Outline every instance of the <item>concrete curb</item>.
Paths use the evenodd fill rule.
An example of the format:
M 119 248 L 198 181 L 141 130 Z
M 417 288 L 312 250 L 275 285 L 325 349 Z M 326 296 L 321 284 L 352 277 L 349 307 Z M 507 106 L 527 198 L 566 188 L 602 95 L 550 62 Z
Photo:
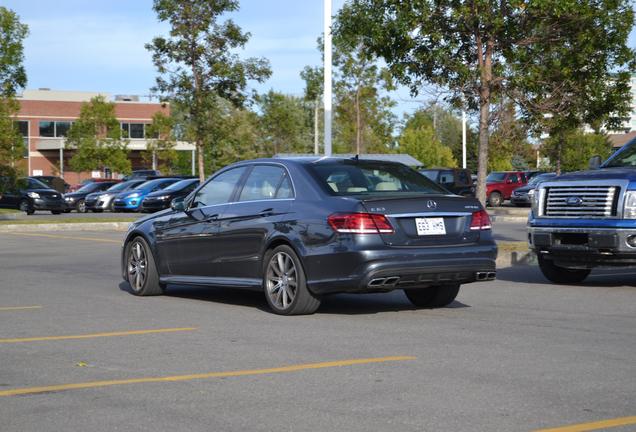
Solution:
M 131 223 L 132 222 L 97 222 L 95 223 L 71 223 L 37 224 L 12 224 L 0 225 L 0 232 L 26 232 L 49 231 L 126 231 Z
M 16 220 L 21 213 L 3 213 L 1 214 L 0 215 L 0 220 Z

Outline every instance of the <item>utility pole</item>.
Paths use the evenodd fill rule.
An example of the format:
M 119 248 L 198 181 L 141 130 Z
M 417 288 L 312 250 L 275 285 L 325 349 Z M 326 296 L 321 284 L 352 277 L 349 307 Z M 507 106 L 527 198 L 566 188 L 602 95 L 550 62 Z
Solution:
M 324 96 L 323 100 L 324 106 L 324 150 L 325 156 L 331 156 L 332 152 L 332 35 L 331 31 L 332 11 L 332 0 L 324 0 Z
M 319 125 L 319 105 L 320 101 L 318 96 L 314 102 L 314 154 L 319 154 L 319 131 L 318 133 Z

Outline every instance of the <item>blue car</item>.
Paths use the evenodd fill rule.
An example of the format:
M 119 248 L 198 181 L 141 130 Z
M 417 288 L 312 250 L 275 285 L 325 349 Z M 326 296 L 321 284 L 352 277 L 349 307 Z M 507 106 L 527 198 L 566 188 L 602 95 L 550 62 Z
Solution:
M 138 211 L 143 200 L 149 193 L 161 190 L 182 179 L 174 178 L 161 178 L 147 181 L 132 190 L 125 191 L 117 195 L 113 201 L 113 211 Z

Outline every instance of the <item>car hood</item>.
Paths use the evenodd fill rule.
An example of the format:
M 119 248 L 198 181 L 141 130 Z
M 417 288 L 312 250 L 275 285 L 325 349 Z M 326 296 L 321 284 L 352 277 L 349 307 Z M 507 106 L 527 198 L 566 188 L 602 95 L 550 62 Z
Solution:
M 515 189 L 514 192 L 517 192 L 526 193 L 535 188 L 535 186 L 527 185 L 526 185 Z
M 83 193 L 75 192 L 71 192 L 73 193 L 68 193 L 64 194 L 64 197 L 67 198 L 83 198 L 87 196 L 89 194 L 87 193 L 81 192 Z
M 151 198 L 161 196 L 171 196 L 171 197 L 179 193 L 179 191 L 170 191 L 161 190 L 153 192 L 152 192 L 148 194 L 147 195 L 148 198 Z
M 610 180 L 615 179 L 626 180 L 636 183 L 636 169 L 632 168 L 601 168 L 603 169 L 574 172 L 563 174 L 553 181 L 575 181 L 596 180 Z M 554 180 L 547 180 L 550 181 Z
M 138 189 L 134 189 L 126 191 L 119 193 L 118 193 L 117 197 L 122 198 L 123 198 L 131 194 L 137 193 L 141 195 L 146 195 L 148 192 L 144 190 Z
M 23 192 L 25 193 L 32 192 L 50 194 L 58 194 L 61 196 L 62 194 L 56 190 L 55 189 L 51 189 L 40 188 L 36 189 L 25 189 Z

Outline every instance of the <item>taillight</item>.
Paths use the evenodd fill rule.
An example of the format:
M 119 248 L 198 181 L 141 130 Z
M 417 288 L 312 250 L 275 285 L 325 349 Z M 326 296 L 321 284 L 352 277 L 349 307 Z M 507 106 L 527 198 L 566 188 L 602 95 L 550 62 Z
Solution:
M 340 233 L 370 234 L 387 233 L 393 233 L 394 230 L 386 216 L 380 214 L 364 213 L 339 213 L 328 216 L 328 224 L 336 231 Z
M 491 229 L 491 223 L 490 218 L 487 212 L 483 209 L 472 213 L 472 217 L 470 226 L 470 230 L 487 230 Z

